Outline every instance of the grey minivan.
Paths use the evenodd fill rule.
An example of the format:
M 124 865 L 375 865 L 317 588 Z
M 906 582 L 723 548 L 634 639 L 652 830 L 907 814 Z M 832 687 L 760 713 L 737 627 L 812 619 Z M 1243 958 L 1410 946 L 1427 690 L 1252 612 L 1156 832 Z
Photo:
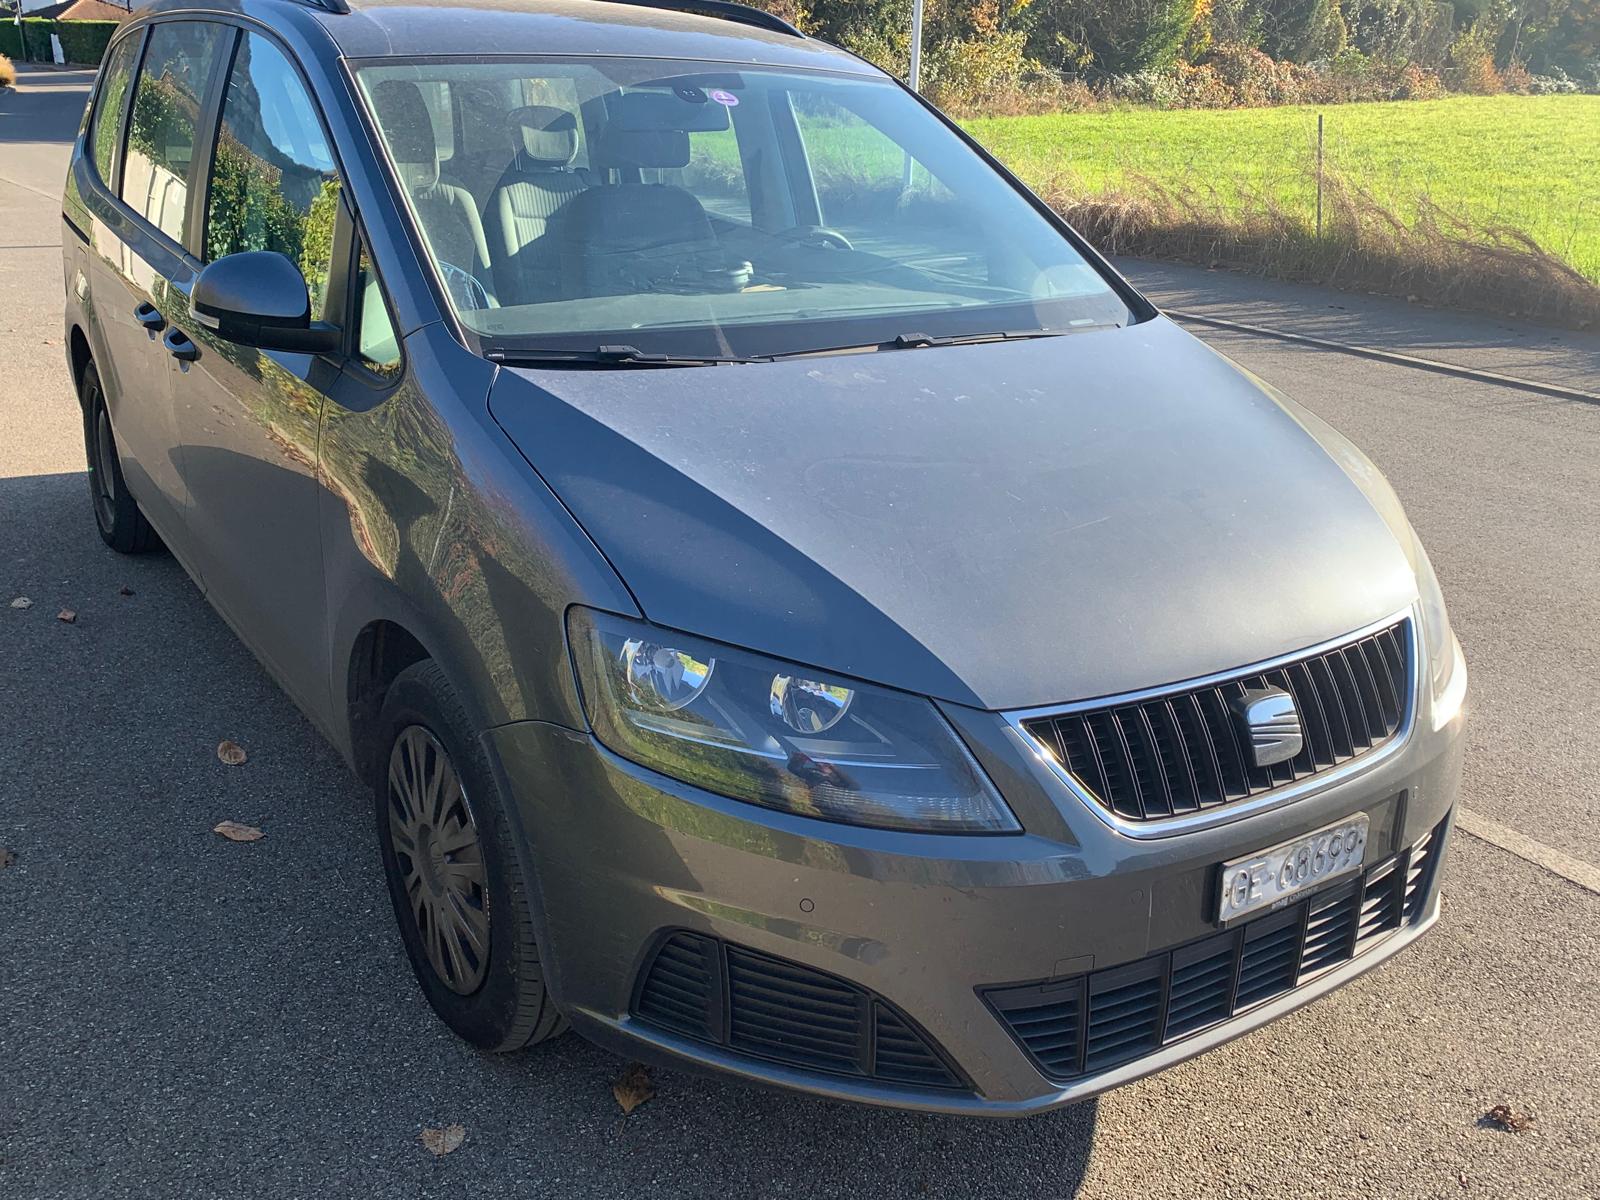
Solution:
M 401 936 L 423 992 L 447 1025 L 477 1047 L 510 1051 L 572 1028 L 619 1052 L 838 1098 L 960 1114 L 1026 1114 L 1082 1098 L 1187 1058 L 1307 1003 L 1400 952 L 1432 924 L 1460 766 L 1466 670 L 1430 564 L 1386 480 L 1336 431 L 1165 320 L 1051 211 L 937 111 L 871 65 L 736 3 L 557 0 L 162 0 L 137 12 L 111 43 L 73 157 L 64 203 L 66 326 L 100 536 L 119 552 L 164 547 L 374 792 L 376 833 Z

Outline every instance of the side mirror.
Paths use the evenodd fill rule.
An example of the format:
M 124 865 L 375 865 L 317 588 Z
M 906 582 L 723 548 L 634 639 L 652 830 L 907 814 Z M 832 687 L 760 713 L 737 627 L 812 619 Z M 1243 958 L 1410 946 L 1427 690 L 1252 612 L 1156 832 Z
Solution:
M 340 330 L 325 322 L 311 322 L 308 287 L 299 268 L 283 254 L 270 251 L 248 251 L 223 256 L 205 267 L 196 280 L 191 293 L 191 309 L 198 320 L 226 340 L 261 349 L 316 354 L 332 353 L 341 347 Z

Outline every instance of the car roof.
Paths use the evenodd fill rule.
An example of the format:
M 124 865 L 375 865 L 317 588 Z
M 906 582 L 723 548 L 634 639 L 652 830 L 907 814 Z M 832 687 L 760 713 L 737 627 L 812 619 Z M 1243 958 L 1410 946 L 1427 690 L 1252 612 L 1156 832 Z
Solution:
M 851 54 L 820 41 L 730 19 L 665 8 L 603 0 L 347 0 L 348 13 L 307 0 L 157 0 L 136 14 L 234 12 L 276 27 L 315 21 L 347 58 L 526 54 L 694 59 L 728 63 L 821 69 L 882 77 L 882 72 Z

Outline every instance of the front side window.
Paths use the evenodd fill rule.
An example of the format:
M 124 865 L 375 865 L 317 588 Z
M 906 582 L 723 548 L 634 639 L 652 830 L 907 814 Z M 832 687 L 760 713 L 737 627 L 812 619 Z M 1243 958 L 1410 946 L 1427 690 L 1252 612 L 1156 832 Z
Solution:
M 189 175 L 194 154 L 201 103 L 225 30 L 220 26 L 199 22 L 177 21 L 153 25 L 134 95 L 121 190 L 122 199 L 175 242 L 182 243 L 187 209 Z
M 314 315 L 322 312 L 329 280 L 340 185 L 327 139 L 312 99 L 294 66 L 270 39 L 248 32 L 241 42 L 229 77 L 209 183 L 205 251 L 207 262 L 235 252 L 268 250 L 284 254 L 299 266 L 306 279 Z
M 116 165 L 122 129 L 122 119 L 127 92 L 134 73 L 141 36 L 136 33 L 120 40 L 109 56 L 105 67 L 90 131 L 90 142 L 96 169 L 102 181 L 114 186 Z
M 757 357 L 929 338 L 1058 333 L 1129 323 L 1135 317 L 1113 286 L 1033 204 L 909 94 L 883 78 L 665 60 L 527 57 L 500 61 L 375 61 L 355 66 L 360 89 L 442 287 L 460 322 L 489 351 L 515 355 L 596 353 L 601 346 L 691 357 Z M 465 129 L 461 115 L 436 110 L 476 96 L 470 124 L 508 139 L 505 155 L 441 163 L 445 128 Z M 490 218 L 487 238 L 477 222 L 480 210 Z

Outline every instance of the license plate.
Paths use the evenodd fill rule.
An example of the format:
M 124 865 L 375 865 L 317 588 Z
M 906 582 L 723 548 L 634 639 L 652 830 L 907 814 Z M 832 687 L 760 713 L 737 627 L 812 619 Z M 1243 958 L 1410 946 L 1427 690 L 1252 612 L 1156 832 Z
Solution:
M 1361 814 L 1259 853 L 1222 863 L 1219 920 L 1227 922 L 1248 914 L 1280 907 L 1296 896 L 1331 880 L 1358 871 L 1363 864 L 1370 818 Z

